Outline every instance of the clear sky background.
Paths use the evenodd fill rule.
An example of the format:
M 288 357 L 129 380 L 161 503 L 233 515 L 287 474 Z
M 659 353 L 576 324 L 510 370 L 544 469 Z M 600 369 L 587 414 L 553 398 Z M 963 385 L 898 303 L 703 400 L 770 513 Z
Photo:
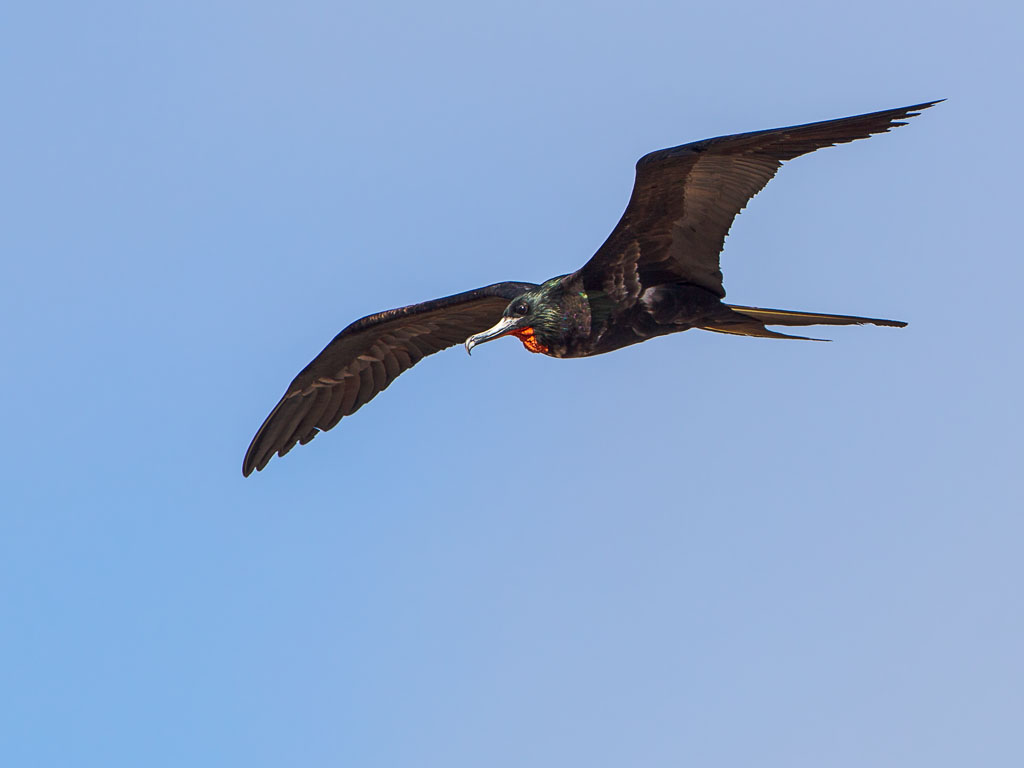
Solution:
M 1020 248 L 1022 16 L 1019 3 L 663 3 L 113 2 L 7 3 L 0 15 L 0 305 L 4 439 L 0 443 L 0 759 L 4 766 L 407 766 L 448 768 L 534 766 L 1024 766 L 1024 655 Z M 635 160 L 647 151 L 707 137 L 842 116 L 948 97 L 901 130 L 792 161 L 736 221 L 722 261 L 734 303 L 907 319 L 910 327 L 823 329 L 835 344 L 766 341 L 691 331 L 581 362 L 545 359 L 508 340 L 425 360 L 354 417 L 244 481 L 239 468 L 247 443 L 294 375 L 345 325 L 364 314 L 508 279 L 537 281 L 578 268 L 607 236 L 629 197 Z

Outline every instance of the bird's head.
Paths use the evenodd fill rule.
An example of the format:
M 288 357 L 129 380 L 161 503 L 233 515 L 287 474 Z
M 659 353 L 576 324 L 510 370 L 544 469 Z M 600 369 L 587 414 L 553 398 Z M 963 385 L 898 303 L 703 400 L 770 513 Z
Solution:
M 479 344 L 507 335 L 513 335 L 521 340 L 528 351 L 556 355 L 558 350 L 563 346 L 563 340 L 570 327 L 570 314 L 565 307 L 564 292 L 560 278 L 555 278 L 518 296 L 509 303 L 499 321 L 492 328 L 469 337 L 464 344 L 468 353 Z

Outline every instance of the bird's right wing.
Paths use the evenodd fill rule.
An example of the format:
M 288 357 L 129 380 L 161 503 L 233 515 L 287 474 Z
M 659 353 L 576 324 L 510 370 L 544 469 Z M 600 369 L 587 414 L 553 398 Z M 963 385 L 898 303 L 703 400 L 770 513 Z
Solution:
M 532 283 L 504 282 L 451 296 L 370 315 L 354 322 L 335 337 L 320 354 L 301 371 L 255 435 L 245 456 L 242 470 L 244 476 L 263 469 L 275 453 L 281 457 L 296 445 L 308 443 L 318 432 L 332 429 L 342 417 L 350 415 L 388 386 L 396 377 L 426 356 L 462 342 L 469 336 L 496 323 L 511 299 L 536 286 Z
M 647 282 L 667 282 L 678 280 L 703 287 L 723 299 L 725 295 L 718 258 L 733 219 L 772 178 L 784 162 L 824 147 L 868 137 L 894 128 L 937 102 L 927 103 L 820 122 L 713 138 L 653 152 L 638 160 L 634 188 L 622 218 L 591 260 L 578 271 L 588 289 L 604 291 L 622 306 L 636 300 Z

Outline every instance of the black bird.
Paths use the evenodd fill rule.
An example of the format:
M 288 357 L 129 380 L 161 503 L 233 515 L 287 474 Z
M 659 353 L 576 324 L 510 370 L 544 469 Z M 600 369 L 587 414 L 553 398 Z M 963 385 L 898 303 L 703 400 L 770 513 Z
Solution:
M 275 453 L 282 456 L 356 411 L 422 358 L 463 341 L 468 351 L 479 344 L 508 334 L 519 338 L 528 350 L 560 358 L 594 356 L 658 336 L 697 328 L 721 333 L 760 337 L 807 339 L 771 331 L 765 325 L 791 326 L 869 324 L 902 327 L 904 322 L 872 318 L 768 309 L 726 304 L 719 256 L 733 219 L 778 171 L 782 162 L 822 148 L 883 133 L 939 101 L 809 124 L 713 138 L 651 153 L 638 160 L 633 191 L 622 218 L 596 254 L 578 271 L 542 283 L 505 282 L 364 317 L 346 328 L 296 377 L 254 437 L 243 461 L 243 476 L 264 468 Z

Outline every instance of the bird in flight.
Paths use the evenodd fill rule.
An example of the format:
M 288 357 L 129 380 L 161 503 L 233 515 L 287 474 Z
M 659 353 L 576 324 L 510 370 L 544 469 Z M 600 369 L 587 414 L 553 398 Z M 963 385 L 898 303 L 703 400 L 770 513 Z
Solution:
M 576 272 L 539 283 L 505 282 L 364 317 L 345 328 L 297 376 L 257 432 L 244 457 L 243 476 L 264 468 L 275 453 L 280 457 L 351 415 L 424 357 L 463 342 L 468 352 L 478 345 L 509 334 L 519 339 L 527 350 L 560 358 L 598 355 L 659 336 L 696 328 L 720 333 L 770 338 L 808 339 L 771 330 L 765 326 L 792 326 L 869 324 L 902 327 L 903 321 L 772 309 L 726 304 L 719 256 L 733 219 L 787 161 L 815 150 L 885 132 L 939 102 L 932 102 L 815 123 L 712 138 L 646 154 L 637 162 L 634 189 L 620 221 L 591 259 Z

